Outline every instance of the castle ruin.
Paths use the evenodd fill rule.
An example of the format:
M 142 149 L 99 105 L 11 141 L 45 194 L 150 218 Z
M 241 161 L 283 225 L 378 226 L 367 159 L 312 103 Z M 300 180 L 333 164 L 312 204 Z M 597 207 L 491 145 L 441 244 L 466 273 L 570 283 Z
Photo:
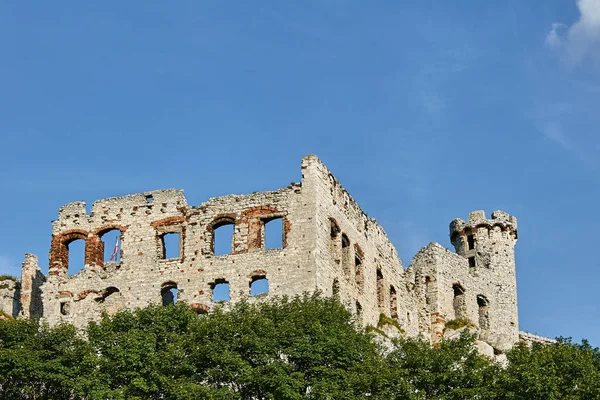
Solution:
M 452 320 L 467 321 L 478 329 L 480 339 L 501 353 L 519 340 L 514 247 L 517 240 L 517 222 L 515 217 L 498 210 L 488 219 L 483 211 L 472 212 L 466 221 L 456 219 L 450 223 L 450 237 L 455 253 L 434 242 L 421 249 L 414 257 L 409 268 L 404 268 L 395 248 L 380 225 L 366 214 L 317 157 L 310 154 L 302 159 L 302 181 L 276 191 L 213 198 L 197 206 L 189 206 L 181 190 L 161 190 L 95 201 L 88 216 L 83 202 L 74 202 L 60 208 L 57 220 L 53 221 L 48 275 L 42 275 L 35 256 L 26 254 L 20 282 L 0 281 L 0 308 L 7 314 L 24 317 L 41 317 L 51 325 L 64 321 L 82 327 L 90 321 L 99 320 L 103 311 L 112 314 L 123 309 L 182 301 L 202 313 L 209 312 L 215 305 L 214 291 L 226 289 L 231 303 L 246 299 L 256 301 L 251 288 L 260 281 L 269 291 L 259 297 L 294 295 L 319 291 L 328 296 L 338 296 L 364 325 L 377 325 L 382 313 L 397 322 L 408 336 L 424 336 L 434 344 L 443 337 L 446 323 Z M 76 240 L 85 241 L 85 266 L 79 273 L 69 274 L 69 246 Z M 229 255 L 215 255 L 214 232 L 227 225 L 234 227 Z M 118 261 L 106 261 L 103 235 L 116 230 L 120 239 Z M 274 223 L 279 226 L 280 248 L 266 248 L 267 238 Z M 167 236 L 176 237 L 176 257 L 168 257 Z M 537 340 L 532 335 L 522 334 L 521 340 Z

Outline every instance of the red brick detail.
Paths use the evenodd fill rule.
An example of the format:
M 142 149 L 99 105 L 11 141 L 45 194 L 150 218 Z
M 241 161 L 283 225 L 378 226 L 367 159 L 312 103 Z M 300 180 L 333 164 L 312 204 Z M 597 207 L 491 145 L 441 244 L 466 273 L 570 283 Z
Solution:
M 108 224 L 110 225 L 105 225 L 93 231 L 92 230 L 92 234 L 102 237 L 104 234 L 111 230 L 116 229 L 120 231 L 122 233 L 126 231 L 128 227 L 117 224 Z
M 259 269 L 252 272 L 247 276 L 250 278 L 251 278 L 255 276 L 266 276 L 266 271 L 261 269 Z
M 190 303 L 190 308 L 195 311 L 201 314 L 203 314 L 208 313 L 209 309 L 209 308 L 206 304 L 198 303 L 192 303 L 191 305 Z
M 186 221 L 186 217 L 176 216 L 171 216 L 173 217 L 168 217 L 151 223 L 150 225 L 155 228 L 161 226 L 175 225 L 178 224 L 182 223 Z
M 81 300 L 85 299 L 90 293 L 99 294 L 100 292 L 96 290 L 92 289 L 88 289 L 90 290 L 84 290 L 79 293 L 77 297 L 78 302 L 80 300 Z
M 354 244 L 355 254 L 359 256 L 359 258 L 364 259 L 364 253 L 361 247 L 356 243 Z
M 49 275 L 56 275 L 67 274 L 69 257 L 68 245 L 75 240 L 82 239 L 87 241 L 88 233 L 82 230 L 68 230 L 59 235 L 55 235 L 52 237 L 51 246 L 49 257 Z M 87 245 L 86 247 L 85 261 L 87 264 Z
M 244 210 L 240 219 L 240 223 L 248 225 L 248 240 L 247 249 L 250 250 L 262 248 L 263 227 L 266 220 L 261 217 L 273 214 L 281 214 L 281 211 L 269 206 L 259 206 Z M 285 215 L 280 215 L 283 219 L 283 229 L 284 235 L 283 242 L 283 246 L 286 247 L 288 234 L 291 228 L 291 224 L 287 219 Z M 242 253 L 246 251 L 238 251 Z
M 70 291 L 63 290 L 58 292 L 59 295 L 68 295 L 72 297 L 73 297 L 73 293 Z

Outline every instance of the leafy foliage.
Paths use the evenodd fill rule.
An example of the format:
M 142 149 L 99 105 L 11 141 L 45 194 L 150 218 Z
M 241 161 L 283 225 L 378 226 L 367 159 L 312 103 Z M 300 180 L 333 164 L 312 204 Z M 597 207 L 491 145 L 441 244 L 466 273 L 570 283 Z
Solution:
M 421 340 L 404 338 L 396 339 L 390 352 L 379 347 L 371 334 L 356 325 L 352 316 L 336 299 L 323 299 L 316 295 L 260 302 L 256 304 L 240 303 L 227 312 L 219 309 L 201 317 L 181 302 L 165 307 L 153 306 L 103 317 L 102 322 L 90 324 L 84 333 L 69 325 L 49 327 L 36 321 L 11 320 L 0 321 L 0 398 L 13 399 L 359 399 L 596 399 L 600 390 L 600 352 L 585 342 L 577 345 L 566 339 L 549 346 L 518 346 L 508 354 L 509 364 L 505 370 L 477 353 L 473 344 L 474 337 L 465 332 L 458 338 L 433 347 Z

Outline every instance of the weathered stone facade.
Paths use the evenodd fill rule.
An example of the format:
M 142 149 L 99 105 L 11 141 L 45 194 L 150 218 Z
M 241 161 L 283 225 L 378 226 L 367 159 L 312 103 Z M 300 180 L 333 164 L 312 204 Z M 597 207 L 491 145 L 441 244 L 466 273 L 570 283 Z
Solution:
M 419 251 L 408 268 L 403 267 L 396 250 L 379 224 L 367 216 L 317 157 L 310 155 L 302 159 L 302 182 L 276 191 L 213 198 L 197 206 L 189 206 L 181 190 L 162 190 L 95 201 L 88 216 L 83 202 L 70 203 L 61 208 L 57 220 L 53 222 L 48 276 L 41 275 L 35 256 L 28 255 L 23 265 L 22 288 L 18 307 L 23 317 L 39 316 L 51 324 L 67 321 L 79 326 L 100 318 L 102 312 L 114 313 L 122 309 L 171 302 L 173 295 L 201 312 L 208 312 L 215 306 L 213 291 L 218 284 L 229 284 L 230 303 L 245 299 L 253 300 L 250 286 L 257 280 L 268 281 L 268 296 L 292 295 L 317 291 L 336 296 L 354 312 L 363 324 L 377 325 L 382 313 L 395 320 L 409 336 L 422 335 L 435 343 L 443 336 L 446 323 L 456 319 L 479 329 L 481 339 L 502 352 L 519 340 L 514 251 L 517 234 L 516 219 L 501 211 L 494 212 L 489 220 L 481 210 L 471 213 L 467 221 L 455 220 L 450 224 L 450 235 L 456 254 L 434 242 Z M 76 274 L 69 275 L 69 245 L 76 240 L 85 240 L 85 268 Z M 230 255 L 214 255 L 215 230 L 225 225 L 234 225 Z M 119 262 L 105 260 L 103 234 L 118 229 L 120 239 Z M 281 223 L 281 248 L 266 249 L 266 223 Z M 171 233 L 179 238 L 177 257 L 167 258 L 165 236 Z

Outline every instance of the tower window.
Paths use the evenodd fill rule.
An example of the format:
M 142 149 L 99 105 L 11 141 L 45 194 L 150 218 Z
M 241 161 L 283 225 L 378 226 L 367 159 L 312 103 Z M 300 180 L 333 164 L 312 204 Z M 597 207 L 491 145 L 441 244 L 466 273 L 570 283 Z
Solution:
M 468 250 L 473 250 L 475 247 L 475 239 L 473 233 L 471 229 L 467 229 L 465 232 L 467 237 L 467 242 Z
M 482 295 L 477 295 L 477 302 L 479 309 L 479 326 L 482 330 L 490 328 L 489 315 L 489 302 L 486 297 Z

